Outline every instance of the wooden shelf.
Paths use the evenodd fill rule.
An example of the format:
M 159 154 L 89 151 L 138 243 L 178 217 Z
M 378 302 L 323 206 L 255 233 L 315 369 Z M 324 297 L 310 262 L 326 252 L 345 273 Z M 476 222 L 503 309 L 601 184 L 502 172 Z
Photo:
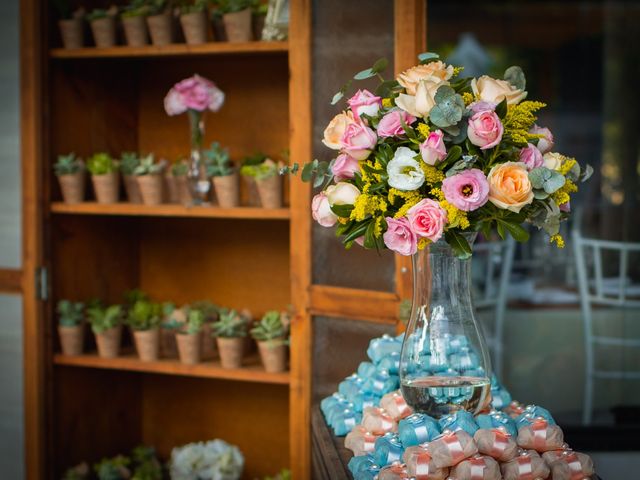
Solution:
M 199 55 L 261 54 L 286 53 L 289 48 L 287 41 L 256 41 L 239 43 L 221 42 L 215 42 L 198 45 L 174 44 L 163 46 L 156 46 L 150 45 L 141 47 L 119 46 L 107 48 L 88 47 L 77 49 L 54 48 L 50 50 L 50 57 L 56 59 L 127 58 L 188 56 Z
M 147 205 L 126 203 L 108 204 L 100 204 L 93 202 L 86 202 L 78 204 L 68 204 L 61 202 L 52 202 L 51 207 L 51 212 L 58 214 L 89 215 L 116 216 L 180 217 L 219 218 L 270 220 L 288 220 L 290 216 L 289 208 L 273 209 L 268 209 L 257 207 L 222 208 L 214 206 L 186 206 L 175 204 Z
M 77 356 L 67 356 L 57 353 L 54 357 L 54 364 L 66 366 L 140 372 L 158 374 L 207 378 L 213 378 L 245 382 L 280 384 L 284 385 L 289 384 L 289 372 L 269 373 L 264 370 L 257 356 L 245 358 L 243 367 L 239 369 L 226 369 L 221 367 L 219 360 L 209 360 L 196 365 L 186 365 L 175 359 L 163 359 L 152 362 L 141 362 L 135 354 L 127 354 L 111 359 L 102 358 L 94 354 L 89 354 Z

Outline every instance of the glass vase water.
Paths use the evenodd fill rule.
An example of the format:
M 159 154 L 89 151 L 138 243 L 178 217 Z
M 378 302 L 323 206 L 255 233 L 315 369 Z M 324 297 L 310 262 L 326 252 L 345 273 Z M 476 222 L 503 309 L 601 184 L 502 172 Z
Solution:
M 202 149 L 202 144 L 204 136 L 204 124 L 203 113 L 195 110 L 188 110 L 191 136 L 191 148 L 188 173 L 189 185 L 192 195 L 194 204 L 207 204 L 211 185 L 206 170 L 206 165 L 203 158 Z

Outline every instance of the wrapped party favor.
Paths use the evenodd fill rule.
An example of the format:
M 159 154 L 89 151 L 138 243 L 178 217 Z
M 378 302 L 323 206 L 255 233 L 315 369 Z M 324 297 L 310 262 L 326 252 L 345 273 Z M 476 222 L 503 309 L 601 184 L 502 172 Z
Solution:
M 353 396 L 357 395 L 363 388 L 365 381 L 356 374 L 353 374 L 343 380 L 338 386 L 338 392 L 344 396 L 348 399 Z
M 504 408 L 512 402 L 512 397 L 510 393 L 506 389 L 502 388 L 497 388 L 499 389 L 491 390 L 491 407 L 494 409 L 499 410 Z
M 393 352 L 389 354 L 382 357 L 376 367 L 378 371 L 385 371 L 392 375 L 398 375 L 399 371 L 400 353 L 397 352 Z
M 354 456 L 361 456 L 374 452 L 375 442 L 379 436 L 369 432 L 364 426 L 360 425 L 355 427 L 346 435 L 344 445 L 345 447 L 353 452 Z
M 388 335 L 383 335 L 382 337 L 376 338 L 371 340 L 368 347 L 367 352 L 368 357 L 376 364 L 385 356 L 394 352 L 399 354 L 402 346 L 402 339 L 397 339 L 400 337 L 392 337 Z
M 502 477 L 499 465 L 493 457 L 482 455 L 475 455 L 462 461 L 452 468 L 450 475 L 454 480 L 501 480 Z
M 404 449 L 396 433 L 387 433 L 376 440 L 374 453 L 374 457 L 377 465 L 381 467 L 389 465 L 395 462 L 399 462 L 401 460 Z
M 510 461 L 501 464 L 501 471 L 504 480 L 530 480 L 545 479 L 549 476 L 550 471 L 547 465 L 537 452 L 529 450 L 530 451 L 521 451 L 517 457 Z
M 331 425 L 334 430 L 334 434 L 337 436 L 343 436 L 350 432 L 353 428 L 361 422 L 362 418 L 362 414 L 351 409 L 347 409 L 343 411 L 335 414 L 331 423 Z
M 334 407 L 339 404 L 344 404 L 342 405 L 347 406 L 348 402 L 344 396 L 336 392 L 329 396 L 323 399 L 320 403 L 320 408 L 324 416 L 327 417 L 330 410 Z
M 438 421 L 425 414 L 419 413 L 415 413 L 401 420 L 398 425 L 398 435 L 404 447 L 414 446 L 431 440 L 439 435 L 441 431 Z
M 478 429 L 474 435 L 474 440 L 480 453 L 491 457 L 501 462 L 506 462 L 516 457 L 518 453 L 518 447 L 514 439 L 503 427 L 490 429 Z
M 373 363 L 369 362 L 361 362 L 358 367 L 357 371 L 357 375 L 361 378 L 365 379 L 372 375 L 376 372 L 376 367 Z
M 349 399 L 353 404 L 353 408 L 357 411 L 362 412 L 365 408 L 370 407 L 378 406 L 382 397 L 378 395 L 368 392 L 361 391 L 354 396 Z
M 570 450 L 547 452 L 543 454 L 543 458 L 551 468 L 552 476 L 553 480 L 583 480 L 592 478 L 595 472 L 593 462 L 588 455 Z M 548 455 L 552 453 L 556 455 Z
M 369 466 L 355 474 L 354 475 L 354 480 L 377 480 L 380 469 L 380 467 L 374 464 L 374 465 Z
M 498 428 L 502 427 L 512 436 L 517 438 L 517 429 L 515 421 L 505 413 L 496 410 L 492 410 L 487 414 L 483 414 L 475 416 L 475 420 L 480 429 L 485 429 Z
M 479 427 L 475 420 L 473 415 L 469 412 L 464 410 L 459 410 L 455 412 L 444 416 L 439 420 L 440 426 L 442 431 L 447 430 L 455 431 L 458 430 L 463 430 L 472 436 L 475 434 Z
M 548 423 L 552 425 L 556 425 L 555 420 L 547 409 L 534 405 L 529 405 L 525 407 L 523 412 L 516 418 L 516 422 L 518 429 L 522 428 L 523 426 L 530 425 L 535 419 L 540 418 L 544 418 Z
M 396 375 L 392 375 L 385 371 L 377 371 L 375 374 L 365 380 L 361 388 L 365 391 L 377 395 L 382 396 L 389 392 L 399 388 L 399 377 Z
M 383 396 L 380 401 L 380 405 L 394 420 L 398 421 L 408 416 L 412 413 L 412 409 L 406 402 L 400 391 L 393 391 Z
M 394 464 L 381 468 L 378 475 L 377 480 L 413 480 L 411 476 L 408 473 L 405 465 L 400 463 L 394 463 Z
M 333 425 L 337 416 L 342 415 L 345 411 L 350 410 L 355 411 L 354 406 L 351 402 L 346 401 L 342 401 L 327 408 L 325 415 L 328 425 Z
M 512 418 L 516 419 L 518 417 L 523 413 L 525 409 L 523 405 L 520 403 L 516 401 L 512 401 L 508 406 L 503 409 L 504 412 Z
M 347 466 L 349 470 L 354 476 L 361 471 L 363 471 L 372 466 L 377 466 L 372 454 L 366 454 L 368 455 L 355 456 L 350 459 Z
M 446 431 L 429 443 L 428 450 L 436 467 L 441 468 L 453 466 L 458 464 L 463 460 L 472 456 L 478 452 L 477 447 L 471 436 L 464 430 L 453 431 Z
M 542 452 L 561 449 L 564 443 L 564 437 L 561 428 L 556 425 L 549 424 L 546 419 L 539 417 L 530 424 L 519 429 L 517 440 L 518 445 L 523 448 L 535 450 L 538 452 Z
M 362 425 L 365 429 L 376 435 L 382 435 L 389 432 L 396 432 L 398 427 L 396 422 L 384 409 L 376 407 L 368 407 L 363 411 Z
M 449 469 L 436 467 L 425 444 L 417 446 L 408 447 L 403 454 L 403 460 L 406 464 L 407 472 L 417 480 L 444 480 L 448 478 Z
M 478 368 L 480 366 L 480 362 L 478 356 L 471 350 L 467 347 L 463 347 L 456 353 L 452 354 L 449 358 L 449 362 L 452 367 L 459 370 L 463 372 Z

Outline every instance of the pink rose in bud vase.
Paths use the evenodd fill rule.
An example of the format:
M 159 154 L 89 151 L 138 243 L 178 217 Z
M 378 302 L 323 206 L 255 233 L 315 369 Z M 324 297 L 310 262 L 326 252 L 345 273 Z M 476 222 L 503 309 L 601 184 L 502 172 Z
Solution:
M 543 155 L 544 154 L 552 150 L 554 146 L 554 137 L 550 130 L 545 127 L 540 127 L 535 125 L 530 129 L 529 133 L 539 135 L 543 135 L 543 137 L 538 139 L 537 147 Z
M 391 250 L 405 256 L 412 255 L 417 252 L 417 236 L 413 231 L 406 216 L 396 219 L 387 216 L 386 220 L 388 229 L 383 235 L 383 240 L 386 246 Z
M 482 111 L 476 113 L 469 119 L 467 132 L 470 142 L 483 150 L 491 148 L 499 144 L 502 138 L 503 132 L 503 126 L 497 114 L 492 111 Z
M 312 200 L 312 218 L 324 227 L 330 227 L 334 226 L 338 218 L 332 211 L 327 197 L 325 193 L 322 192 L 315 195 Z
M 345 153 L 358 160 L 364 160 L 370 155 L 371 151 L 375 146 L 377 141 L 377 137 L 374 131 L 367 126 L 363 122 L 357 121 L 348 124 L 340 140 L 341 150 Z
M 433 166 L 444 159 L 448 155 L 444 141 L 444 135 L 441 130 L 437 130 L 430 133 L 424 142 L 420 146 L 420 150 L 423 161 L 429 165 Z
M 497 104 L 493 102 L 480 100 L 472 103 L 467 107 L 474 113 L 485 111 L 495 111 Z
M 348 100 L 347 103 L 354 114 L 358 119 L 362 115 L 375 116 L 378 112 L 382 104 L 381 97 L 376 96 L 367 90 L 358 90 L 355 95 Z
M 332 165 L 332 172 L 337 182 L 347 179 L 353 178 L 356 172 L 359 171 L 359 164 L 358 160 L 348 155 L 343 153 L 338 156 L 334 161 Z
M 487 203 L 490 189 L 488 181 L 482 171 L 478 169 L 470 169 L 444 179 L 442 185 L 442 190 L 446 200 L 457 208 L 463 211 L 472 211 L 478 209 Z
M 519 158 L 520 162 L 524 163 L 528 171 L 530 171 L 536 168 L 543 166 L 544 162 L 543 156 L 539 149 L 534 145 L 528 142 L 527 147 L 523 148 L 520 152 Z
M 402 126 L 402 122 L 408 126 L 415 122 L 416 118 L 406 112 L 398 110 L 387 112 L 378 123 L 377 132 L 380 137 L 387 137 L 402 136 L 406 134 Z
M 428 198 L 422 200 L 407 211 L 407 218 L 413 231 L 419 236 L 427 238 L 433 242 L 435 242 L 440 239 L 443 233 L 445 224 L 447 223 L 447 216 L 446 212 L 437 201 Z
M 216 112 L 222 107 L 225 98 L 224 94 L 214 83 L 207 79 L 198 75 L 194 75 L 177 83 L 167 94 L 164 101 L 165 109 L 168 115 L 175 115 L 183 113 L 189 110 L 194 110 L 200 112 L 207 110 Z

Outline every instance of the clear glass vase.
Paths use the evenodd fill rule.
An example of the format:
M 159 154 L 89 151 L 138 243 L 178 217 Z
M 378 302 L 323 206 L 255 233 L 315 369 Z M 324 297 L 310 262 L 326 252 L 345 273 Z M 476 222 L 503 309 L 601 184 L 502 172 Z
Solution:
M 400 359 L 400 376 L 402 392 L 408 404 L 416 411 L 425 413 L 435 418 L 460 410 L 467 410 L 475 415 L 491 402 L 490 392 L 491 366 L 487 347 L 474 314 L 471 297 L 470 273 L 471 259 L 458 259 L 448 244 L 443 239 L 413 256 L 414 295 L 411 316 L 406 331 Z M 466 238 L 471 245 L 476 234 L 467 234 Z
M 192 195 L 194 204 L 206 204 L 208 201 L 209 193 L 211 189 L 211 184 L 208 177 L 202 151 L 202 144 L 204 136 L 204 122 L 203 113 L 195 110 L 188 110 L 191 136 L 191 148 L 188 173 L 189 185 Z

